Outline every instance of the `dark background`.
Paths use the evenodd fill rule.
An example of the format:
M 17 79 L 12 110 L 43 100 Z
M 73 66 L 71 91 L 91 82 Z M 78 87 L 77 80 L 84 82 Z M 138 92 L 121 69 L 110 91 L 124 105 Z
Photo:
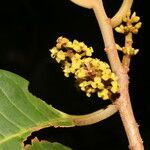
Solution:
M 40 0 L 36 1 L 30 0 L 6 0 L 0 4 L 0 68 L 16 73 L 30 81 L 29 90 L 35 95 L 41 98 L 58 109 L 70 114 L 82 114 L 89 113 L 107 105 L 110 102 L 104 102 L 93 96 L 91 98 L 87 98 L 84 93 L 77 90 L 74 84 L 74 80 L 70 78 L 65 79 L 59 65 L 49 57 L 49 48 L 54 46 L 56 38 L 62 35 L 67 37 L 71 40 L 76 39 L 83 41 L 88 45 L 93 47 L 95 51 L 94 56 L 107 61 L 106 55 L 103 50 L 103 44 L 99 28 L 92 10 L 85 9 L 75 5 L 67 0 Z M 45 139 L 51 141 L 57 141 L 69 146 L 75 150 L 94 150 L 98 149 L 107 150 L 113 149 L 118 150 L 127 150 L 128 142 L 119 115 L 117 114 L 102 122 L 89 126 L 64 129 L 58 128 L 60 129 L 49 128 L 33 133 L 32 137 L 36 136 L 41 139 Z M 133 58 L 130 74 L 130 88 L 131 98 L 136 119 L 140 126 L 140 131 L 144 141 L 145 149 L 150 150 L 150 125 L 149 121 L 150 107 L 150 101 L 148 98 L 148 79 L 149 75 L 148 71 L 148 50 L 146 46 L 145 29 L 144 4 L 142 0 L 134 0 L 133 10 L 140 16 L 143 23 L 143 27 L 140 31 L 139 34 L 134 36 L 134 47 L 140 49 L 139 54 Z M 123 0 L 106 0 L 104 2 L 107 12 L 110 17 L 114 15 Z M 119 43 L 123 43 L 123 36 L 116 34 L 116 41 Z

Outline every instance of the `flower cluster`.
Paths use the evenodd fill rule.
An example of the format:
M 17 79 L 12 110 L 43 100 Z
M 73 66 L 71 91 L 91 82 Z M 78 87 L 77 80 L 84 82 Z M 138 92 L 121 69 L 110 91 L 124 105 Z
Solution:
M 136 55 L 139 51 L 139 49 L 135 49 L 132 47 L 121 47 L 120 45 L 116 44 L 116 49 L 123 52 L 124 54 L 131 55 Z
M 138 15 L 137 17 L 135 11 L 131 16 L 131 12 L 128 12 L 126 16 L 124 17 L 122 21 L 124 22 L 118 27 L 115 28 L 115 30 L 119 33 L 125 34 L 126 36 L 126 43 L 130 43 L 131 44 L 126 44 L 125 47 L 122 47 L 117 44 L 116 45 L 117 50 L 119 50 L 123 52 L 124 54 L 132 56 L 137 54 L 139 50 L 138 49 L 134 49 L 132 46 L 132 42 L 133 42 L 132 38 L 132 34 L 137 34 L 140 27 L 141 27 L 142 23 L 138 21 L 140 20 L 140 18 Z M 124 23 L 126 24 L 124 25 L 123 23 Z
M 128 14 L 123 18 L 123 21 L 126 25 L 121 24 L 120 26 L 115 28 L 115 30 L 119 33 L 121 33 L 126 34 L 130 32 L 131 33 L 137 34 L 139 29 L 140 29 L 142 24 L 142 23 L 138 21 L 140 21 L 140 17 L 135 15 L 137 14 L 134 12 L 131 16 L 131 12 L 126 13 Z
M 92 47 L 88 47 L 82 42 L 77 42 L 79 41 L 75 40 L 72 42 L 68 40 L 69 39 L 62 37 L 57 38 L 57 43 L 55 47 L 54 47 L 50 50 L 52 58 L 56 59 L 57 62 L 62 64 L 63 71 L 65 76 L 69 77 L 70 74 L 74 75 L 75 79 L 82 91 L 86 92 L 86 96 L 90 97 L 92 93 L 97 93 L 98 97 L 102 98 L 104 100 L 108 99 L 112 99 L 116 94 L 117 97 L 118 93 L 118 80 L 117 76 L 113 73 L 112 73 L 110 68 L 108 64 L 96 58 L 91 58 L 93 52 L 93 48 Z

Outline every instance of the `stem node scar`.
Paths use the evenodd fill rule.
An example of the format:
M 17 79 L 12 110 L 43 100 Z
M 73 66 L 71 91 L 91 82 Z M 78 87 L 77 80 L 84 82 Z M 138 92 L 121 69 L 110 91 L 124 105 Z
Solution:
M 112 26 L 112 23 L 111 18 L 107 18 L 106 21 L 106 22 Z

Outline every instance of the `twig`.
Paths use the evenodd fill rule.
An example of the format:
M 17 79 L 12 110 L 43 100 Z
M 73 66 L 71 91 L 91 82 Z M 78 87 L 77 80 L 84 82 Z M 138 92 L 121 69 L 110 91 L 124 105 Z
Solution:
M 125 54 L 123 57 L 122 63 L 125 68 L 127 71 L 128 73 L 130 64 L 131 59 L 131 55 Z M 125 37 L 125 47 L 132 48 L 132 42 L 133 44 L 132 37 L 132 33 L 128 33 Z
M 135 120 L 132 109 L 131 105 L 130 100 L 128 89 L 128 75 L 126 71 L 121 63 L 115 46 L 115 42 L 113 34 L 112 27 L 109 21 L 109 19 L 106 15 L 103 5 L 102 0 L 100 0 L 100 3 L 95 4 L 94 8 L 93 8 L 100 27 L 104 41 L 105 46 L 106 48 L 105 49 L 113 71 L 116 73 L 119 78 L 119 84 L 120 88 L 119 90 L 120 94 L 120 98 L 115 101 L 114 103 L 118 109 L 124 126 L 128 138 L 129 144 L 129 148 L 132 150 L 142 150 L 144 149 L 143 144 L 139 131 L 138 126 Z
M 134 0 L 123 0 L 123 2 L 121 6 L 117 12 L 111 20 L 111 24 L 113 28 L 119 25 L 122 21 L 122 16 L 123 18 L 130 9 L 132 5 L 133 1 Z M 69 0 L 80 6 L 85 7 L 83 8 L 93 9 L 94 5 L 95 5 L 95 1 L 96 3 L 100 1 L 99 0 Z

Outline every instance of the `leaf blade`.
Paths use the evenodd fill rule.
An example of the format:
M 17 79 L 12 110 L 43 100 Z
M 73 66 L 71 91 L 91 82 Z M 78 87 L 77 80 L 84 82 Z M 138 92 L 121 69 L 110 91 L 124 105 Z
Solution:
M 1 102 L 0 109 L 0 149 L 6 149 L 8 150 L 9 148 L 10 147 L 14 149 L 22 149 L 23 145 L 22 143 L 26 137 L 27 138 L 32 132 L 47 127 L 52 126 L 56 127 L 59 126 L 67 127 L 74 126 L 74 124 L 69 118 L 68 120 L 68 115 L 54 108 L 50 105 L 47 104 L 43 101 L 29 93 L 28 88 L 28 81 L 27 81 L 21 77 L 10 72 L 2 70 L 0 70 L 0 104 Z

